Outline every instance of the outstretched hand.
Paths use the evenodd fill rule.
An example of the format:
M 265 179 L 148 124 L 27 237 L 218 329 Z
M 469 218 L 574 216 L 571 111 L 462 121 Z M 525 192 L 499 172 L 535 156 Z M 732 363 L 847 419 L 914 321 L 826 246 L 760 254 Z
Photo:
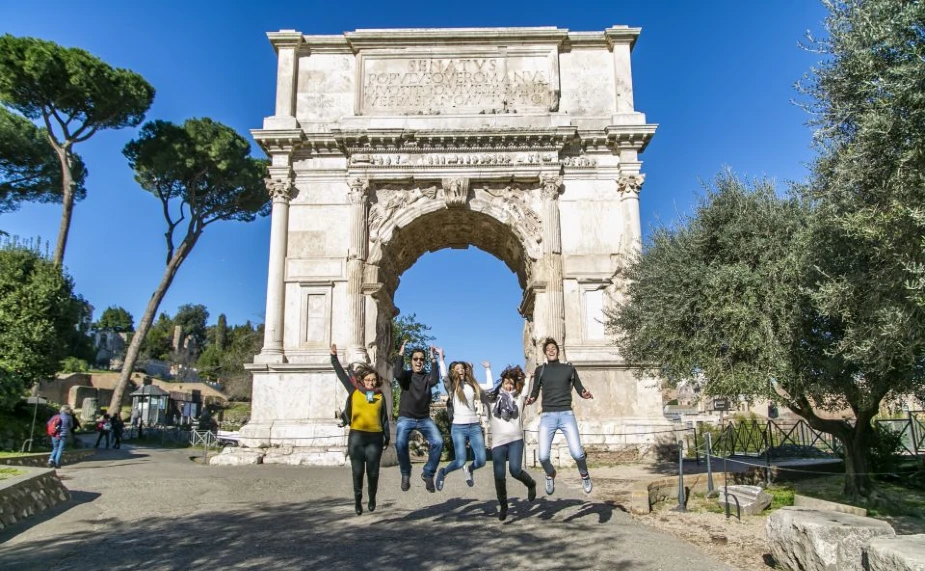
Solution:
M 487 361 L 482 361 L 481 365 L 485 368 L 487 369 L 491 367 L 490 362 L 486 360 Z
M 408 341 L 408 339 L 403 339 L 398 354 L 403 356 L 404 354 L 406 345 Z
M 444 359 L 444 351 L 442 347 L 436 347 L 436 351 L 438 355 L 441 360 Z
M 330 354 L 333 356 L 337 356 L 337 348 L 336 344 L 331 344 L 330 347 Z

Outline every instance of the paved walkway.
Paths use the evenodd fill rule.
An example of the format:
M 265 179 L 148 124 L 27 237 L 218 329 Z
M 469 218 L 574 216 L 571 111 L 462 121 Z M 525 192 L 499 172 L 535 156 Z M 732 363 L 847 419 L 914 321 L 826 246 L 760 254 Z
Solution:
M 577 475 L 561 471 L 554 496 L 541 495 L 530 505 L 520 484 L 509 479 L 512 506 L 507 521 L 499 523 L 490 466 L 475 473 L 476 487 L 467 487 L 460 471 L 450 475 L 443 492 L 427 493 L 420 478 L 420 465 L 415 465 L 411 492 L 400 492 L 397 467 L 382 468 L 377 512 L 354 515 L 349 468 L 266 466 L 229 467 L 207 466 L 190 460 L 191 451 L 126 446 L 121 450 L 102 450 L 90 459 L 58 470 L 74 500 L 0 533 L 0 568 L 20 571 L 220 569 L 244 570 L 357 569 L 570 569 L 715 571 L 732 569 L 678 539 L 637 524 L 613 502 L 582 494 Z

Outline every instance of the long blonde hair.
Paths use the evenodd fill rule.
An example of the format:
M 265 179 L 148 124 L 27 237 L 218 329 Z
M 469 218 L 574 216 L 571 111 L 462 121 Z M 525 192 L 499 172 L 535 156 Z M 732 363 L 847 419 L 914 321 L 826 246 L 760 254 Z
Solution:
M 471 364 L 459 361 L 450 364 L 449 373 L 448 375 L 453 386 L 453 392 L 458 399 L 467 407 L 472 408 L 469 403 L 466 397 L 462 385 L 467 384 L 473 388 L 476 400 L 479 400 L 481 392 L 479 385 L 475 380 Z M 455 370 L 456 364 L 462 364 L 464 369 L 462 378 L 461 379 Z

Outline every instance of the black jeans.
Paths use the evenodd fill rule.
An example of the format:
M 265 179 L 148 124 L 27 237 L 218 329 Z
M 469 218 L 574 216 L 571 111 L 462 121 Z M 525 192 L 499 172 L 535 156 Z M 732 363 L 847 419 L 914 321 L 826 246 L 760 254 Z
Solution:
M 378 484 L 380 464 L 383 449 L 384 437 L 383 432 L 370 432 L 351 430 L 348 439 L 348 453 L 351 460 L 353 483 L 355 497 L 360 498 L 362 494 L 364 470 L 368 480 L 368 489 L 369 499 L 375 500 Z

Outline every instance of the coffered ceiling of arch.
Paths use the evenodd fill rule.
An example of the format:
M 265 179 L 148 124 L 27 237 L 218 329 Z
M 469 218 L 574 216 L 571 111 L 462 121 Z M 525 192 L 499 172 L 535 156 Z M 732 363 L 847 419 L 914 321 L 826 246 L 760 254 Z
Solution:
M 525 288 L 531 275 L 533 262 L 526 253 L 525 249 L 510 227 L 488 215 L 465 208 L 450 208 L 435 211 L 417 218 L 404 227 L 396 228 L 388 241 L 382 245 L 382 254 L 379 264 L 379 275 L 384 288 L 390 296 L 394 296 L 402 274 L 426 253 L 448 248 L 464 249 L 470 246 L 476 247 L 494 256 L 503 262 L 517 275 L 520 286 Z M 434 276 L 434 287 L 439 287 L 440 279 L 454 279 L 450 276 Z M 473 282 L 473 287 L 482 287 L 479 283 Z M 469 276 L 474 280 L 478 280 L 479 276 Z

